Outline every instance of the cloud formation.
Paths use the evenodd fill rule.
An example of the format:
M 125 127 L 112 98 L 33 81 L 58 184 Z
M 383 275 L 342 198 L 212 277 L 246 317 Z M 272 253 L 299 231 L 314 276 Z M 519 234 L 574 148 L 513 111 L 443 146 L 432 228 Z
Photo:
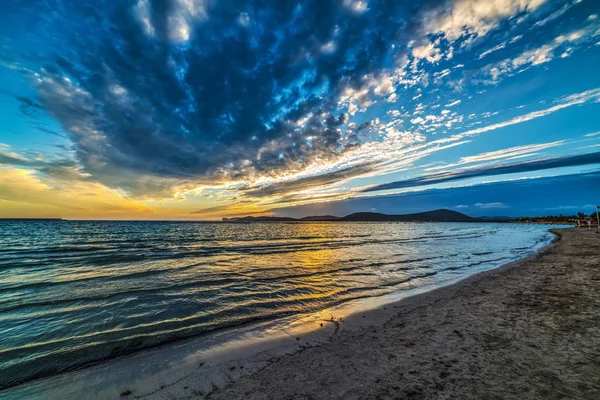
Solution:
M 348 116 L 373 104 L 378 96 L 392 103 L 398 99 L 397 88 L 403 82 L 405 57 L 410 50 L 409 40 L 420 35 L 441 33 L 447 41 L 483 36 L 496 27 L 502 19 L 538 9 L 543 0 L 493 0 L 430 1 L 413 8 L 409 3 L 383 0 L 355 1 L 251 2 L 236 1 L 224 3 L 200 0 L 138 0 L 125 7 L 109 1 L 92 5 L 63 0 L 55 13 L 51 2 L 35 1 L 14 17 L 20 18 L 47 13 L 51 16 L 32 33 L 69 48 L 69 52 L 48 51 L 39 72 L 23 67 L 37 90 L 39 102 L 23 100 L 24 112 L 32 113 L 42 108 L 60 122 L 75 146 L 76 156 L 86 173 L 102 183 L 141 195 L 150 189 L 143 182 L 155 178 L 164 181 L 153 188 L 158 194 L 168 191 L 174 180 L 182 185 L 279 175 L 288 171 L 301 171 L 311 164 L 332 161 L 361 142 L 361 136 L 348 127 Z M 412 53 L 415 58 L 431 57 L 414 49 Z M 448 106 L 460 104 L 458 99 Z
M 512 160 L 537 155 L 539 151 L 563 145 L 565 140 L 552 142 L 519 146 L 478 154 L 471 156 L 467 156 L 461 157 L 457 163 L 449 164 L 426 168 L 426 171 L 431 171 L 449 168 L 473 163 L 490 162 L 494 162 L 500 160 Z
M 471 178 L 480 177 L 537 171 L 555 168 L 600 164 L 600 152 L 579 155 L 559 157 L 491 166 L 478 167 L 467 169 L 444 171 L 428 174 L 417 177 L 370 187 L 362 190 L 364 192 L 369 192 L 429 185 Z
M 305 205 L 276 210 L 279 216 L 301 217 L 308 215 L 346 215 L 351 213 L 374 209 L 378 212 L 392 214 L 402 214 L 442 208 L 451 208 L 475 217 L 484 216 L 523 216 L 548 215 L 550 209 L 562 204 L 583 204 L 580 209 L 572 208 L 567 214 L 579 212 L 592 213 L 595 207 L 587 207 L 588 203 L 592 205 L 597 197 L 597 183 L 600 178 L 600 170 L 592 173 L 565 175 L 540 178 L 522 179 L 473 185 L 465 185 L 444 189 L 427 189 L 420 191 L 410 191 L 400 194 L 385 195 L 354 198 L 327 203 Z M 509 206 L 509 208 L 491 208 L 483 209 L 475 206 L 474 203 L 488 204 L 501 203 Z
M 530 147 L 516 143 L 509 149 L 480 152 L 479 156 L 459 156 L 453 165 L 440 160 L 440 153 L 483 139 L 475 136 L 540 118 L 572 106 L 598 102 L 600 94 L 596 84 L 550 91 L 543 106 L 534 98 L 521 102 L 534 110 L 518 116 L 506 99 L 480 101 L 482 95 L 524 71 L 594 45 L 598 35 L 598 20 L 575 0 L 428 0 L 421 2 L 386 0 L 313 0 L 284 2 L 191 0 L 134 0 L 129 2 L 57 0 L 33 0 L 3 7 L 3 16 L 28 30 L 12 37 L 10 27 L 0 27 L 0 34 L 11 39 L 0 50 L 0 69 L 26 78 L 27 85 L 0 92 L 11 97 L 21 115 L 36 130 L 61 139 L 62 150 L 41 154 L 10 141 L 11 147 L 0 147 L 0 164 L 37 172 L 35 176 L 74 184 L 97 183 L 130 199 L 160 203 L 182 212 L 224 212 L 239 204 L 252 213 L 267 209 L 265 205 L 283 205 L 346 197 L 373 182 L 397 181 L 409 169 L 425 182 L 447 168 L 495 160 L 511 160 L 536 155 L 565 144 L 559 140 Z M 193 199 L 187 208 L 174 202 Z M 430 165 L 418 165 L 425 157 L 431 157 Z M 524 143 L 538 143 L 537 137 Z
M 49 55 L 43 68 L 30 76 L 42 107 L 60 122 L 74 144 L 77 158 L 87 173 L 108 186 L 123 188 L 135 194 L 149 190 L 139 182 L 155 177 L 200 183 L 245 179 L 259 175 L 276 175 L 284 171 L 299 171 L 317 160 L 321 163 L 335 159 L 358 143 L 359 138 L 346 127 L 348 110 L 338 107 L 340 96 L 364 87 L 363 77 L 377 74 L 386 60 L 399 56 L 402 50 L 389 47 L 403 34 L 409 34 L 416 14 L 421 11 L 399 2 L 383 1 L 367 3 L 360 1 L 324 1 L 253 3 L 168 0 L 140 0 L 126 8 L 109 1 L 95 6 L 64 0 L 61 13 L 54 13 L 36 32 L 69 47 L 70 51 Z M 393 95 L 394 87 L 382 88 L 376 83 L 372 90 L 382 95 Z M 31 7 L 30 12 L 43 13 L 50 5 L 42 2 Z
M 495 83 L 500 79 L 508 75 L 513 75 L 521 72 L 529 68 L 545 64 L 558 57 L 563 58 L 569 57 L 578 48 L 587 45 L 594 45 L 600 36 L 600 27 L 594 19 L 587 22 L 585 26 L 567 33 L 559 35 L 549 42 L 539 47 L 525 51 L 513 58 L 507 59 L 488 65 L 484 69 L 491 79 L 488 83 Z M 488 52 L 498 50 L 498 48 L 488 50 Z M 483 57 L 487 53 L 481 53 Z
M 153 210 L 146 205 L 126 199 L 116 191 L 94 182 L 82 181 L 75 182 L 70 180 L 68 185 L 41 179 L 29 170 L 0 166 L 0 217 L 13 217 L 17 215 L 30 218 L 47 217 L 80 218 L 124 218 L 133 215 L 145 217 L 153 215 Z
M 505 208 L 509 208 L 509 206 L 501 202 L 492 202 L 490 203 L 476 203 L 475 206 L 482 209 L 492 209 Z
M 447 40 L 451 41 L 455 41 L 461 38 L 465 38 L 470 39 L 486 35 L 488 32 L 497 27 L 501 20 L 510 17 L 529 11 L 534 11 L 540 7 L 546 0 L 457 0 L 457 1 L 449 3 L 447 11 L 443 9 L 432 12 L 433 16 L 426 26 L 427 33 L 442 33 Z
M 444 58 L 449 59 L 453 57 L 455 45 L 462 46 L 470 45 L 477 39 L 485 36 L 491 31 L 497 28 L 501 22 L 507 19 L 535 11 L 547 1 L 545 0 L 458 0 L 446 2 L 444 6 L 430 10 L 423 28 L 423 33 L 427 35 L 427 39 L 421 39 L 426 43 L 414 48 L 413 55 L 417 58 L 424 59 L 431 63 L 435 63 Z

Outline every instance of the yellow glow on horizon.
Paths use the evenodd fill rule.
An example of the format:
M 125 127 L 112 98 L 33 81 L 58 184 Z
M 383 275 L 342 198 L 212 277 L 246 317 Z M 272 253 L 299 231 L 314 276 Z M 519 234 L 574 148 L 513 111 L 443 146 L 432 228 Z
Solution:
M 87 179 L 88 175 L 78 172 L 68 179 L 54 178 L 40 174 L 34 170 L 4 166 L 0 168 L 0 218 L 53 218 L 76 219 L 117 219 L 146 220 L 151 219 L 220 220 L 224 217 L 274 215 L 274 210 L 278 208 L 346 198 L 351 194 L 337 183 L 334 187 L 324 187 L 300 188 L 283 193 L 278 193 L 270 196 L 254 197 L 245 194 L 241 187 L 259 187 L 281 181 L 281 177 L 261 178 L 243 183 L 234 181 L 213 186 L 200 185 L 193 189 L 189 187 L 178 190 L 175 196 L 165 199 L 140 199 L 129 197 L 127 193 Z
M 0 218 L 71 218 L 75 219 L 110 218 L 126 218 L 133 215 L 138 216 L 151 216 L 155 210 L 139 202 L 124 197 L 115 190 L 110 189 L 98 183 L 86 181 L 71 181 L 67 184 L 60 182 L 52 182 L 48 180 L 43 180 L 36 176 L 34 171 L 7 167 L 0 167 Z

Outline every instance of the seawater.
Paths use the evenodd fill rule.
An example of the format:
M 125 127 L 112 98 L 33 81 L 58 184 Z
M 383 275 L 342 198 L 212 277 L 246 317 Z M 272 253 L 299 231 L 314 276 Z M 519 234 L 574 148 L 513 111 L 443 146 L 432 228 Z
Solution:
M 83 221 L 1 221 L 0 226 L 0 389 L 165 343 L 255 321 L 313 312 L 358 299 L 448 282 L 481 270 L 489 269 L 524 255 L 550 238 L 549 226 L 535 225 L 480 223 L 358 223 L 341 222 L 236 224 L 232 223 Z

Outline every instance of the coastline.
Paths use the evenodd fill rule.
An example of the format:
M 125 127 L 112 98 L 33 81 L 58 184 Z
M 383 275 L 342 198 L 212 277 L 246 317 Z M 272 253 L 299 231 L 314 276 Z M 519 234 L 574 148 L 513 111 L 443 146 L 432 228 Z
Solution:
M 394 316 L 382 324 L 365 323 L 362 330 L 348 334 L 338 340 L 284 359 L 256 374 L 242 379 L 207 397 L 211 399 L 244 398 L 266 399 L 271 398 L 463 398 L 476 399 L 569 398 L 596 399 L 600 397 L 600 327 L 597 322 L 600 317 L 600 235 L 594 231 L 571 229 L 552 230 L 558 237 L 538 253 L 488 271 L 471 276 L 455 284 L 397 302 Z
M 180 343 L 172 344 L 77 371 L 37 381 L 27 385 L 7 390 L 8 398 L 73 398 L 85 393 L 96 398 L 201 398 L 207 396 L 217 398 L 248 397 L 235 390 L 249 387 L 248 381 L 260 381 L 262 374 L 278 365 L 287 364 L 312 352 L 331 347 L 378 329 L 401 315 L 406 315 L 424 307 L 430 307 L 442 300 L 454 297 L 465 287 L 482 280 L 486 281 L 524 264 L 540 258 L 555 246 L 558 238 L 549 243 L 535 253 L 487 271 L 477 273 L 437 288 L 421 288 L 413 293 L 403 293 L 401 300 L 383 302 L 379 299 L 366 299 L 350 307 L 339 307 L 299 319 L 288 318 L 283 321 L 269 321 L 244 327 L 231 332 L 220 332 L 209 338 L 194 339 Z M 313 393 L 308 390 L 295 395 L 312 393 L 317 398 L 335 396 L 320 389 Z M 268 393 L 254 393 L 249 397 L 270 398 Z M 339 324 L 329 323 L 329 313 L 334 315 Z M 127 395 L 119 396 L 130 391 Z

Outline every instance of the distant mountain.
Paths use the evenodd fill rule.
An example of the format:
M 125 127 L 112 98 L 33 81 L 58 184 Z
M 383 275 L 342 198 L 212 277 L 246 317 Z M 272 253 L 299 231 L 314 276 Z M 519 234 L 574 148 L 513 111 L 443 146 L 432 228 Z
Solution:
M 340 217 L 335 216 L 331 215 L 325 215 L 321 216 L 309 216 L 301 218 L 298 220 L 305 221 L 333 221 L 340 220 Z
M 376 221 L 381 222 L 392 221 L 451 222 L 476 222 L 481 220 L 469 216 L 456 211 L 445 209 L 440 209 L 431 211 L 413 214 L 393 215 L 379 213 L 365 212 L 354 213 L 341 218 L 332 215 L 318 216 L 308 216 L 300 219 L 285 217 L 270 217 L 266 216 L 254 217 L 249 216 L 245 217 L 223 218 L 223 222 L 275 222 L 306 221 L 344 221 L 363 222 Z
M 477 219 L 493 222 L 505 222 L 514 220 L 516 219 L 511 217 L 505 216 L 495 216 L 497 217 L 489 216 L 481 216 L 476 218 L 479 218 Z
M 439 209 L 437 210 L 412 214 L 392 215 L 377 213 L 363 212 L 351 214 L 340 219 L 340 221 L 423 221 L 446 222 L 473 222 L 478 220 L 456 211 L 444 209 Z
M 0 218 L 0 221 L 65 221 L 61 218 Z
M 244 217 L 222 218 L 222 222 L 282 222 L 297 221 L 299 220 L 294 218 L 288 217 L 282 217 L 260 216 L 256 217 L 250 216 Z

